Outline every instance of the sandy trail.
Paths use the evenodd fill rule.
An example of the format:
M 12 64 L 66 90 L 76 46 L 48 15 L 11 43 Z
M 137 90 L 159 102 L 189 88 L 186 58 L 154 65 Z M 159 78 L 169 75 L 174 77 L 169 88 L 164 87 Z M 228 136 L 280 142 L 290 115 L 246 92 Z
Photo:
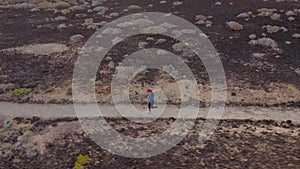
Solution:
M 17 117 L 30 117 L 35 116 L 46 119 L 56 118 L 71 117 L 76 117 L 76 113 L 73 104 L 62 105 L 54 104 L 22 104 L 6 102 L 0 102 L 0 119 L 7 119 Z M 273 107 L 269 108 L 257 107 L 226 107 L 221 119 L 241 119 L 264 120 L 268 120 L 283 121 L 290 120 L 296 123 L 300 123 L 300 108 L 287 108 Z M 138 105 L 136 107 L 140 114 L 126 112 L 118 113 L 117 109 L 113 105 L 103 104 L 99 104 L 102 114 L 101 116 L 110 117 L 122 117 L 121 113 L 122 114 L 126 114 L 126 118 L 155 118 L 159 117 L 163 118 L 176 117 L 178 116 L 177 111 L 178 106 L 169 105 L 164 108 L 164 106 L 160 106 L 156 109 L 153 109 L 151 113 L 147 112 L 146 106 Z M 94 110 L 89 110 L 89 106 L 86 106 L 86 113 L 81 116 L 89 117 L 100 116 L 99 112 Z M 198 117 L 203 118 L 207 117 L 208 108 L 200 108 L 198 115 Z M 126 105 L 124 105 L 126 111 Z

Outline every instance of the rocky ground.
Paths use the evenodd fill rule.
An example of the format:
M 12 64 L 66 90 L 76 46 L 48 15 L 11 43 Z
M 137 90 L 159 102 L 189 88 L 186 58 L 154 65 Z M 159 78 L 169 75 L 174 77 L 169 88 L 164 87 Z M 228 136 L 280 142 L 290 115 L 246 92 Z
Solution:
M 148 158 L 140 159 L 127 158 L 114 155 L 102 149 L 87 137 L 76 120 L 71 118 L 43 120 L 36 117 L 31 119 L 17 118 L 11 121 L 1 122 L 0 143 L 0 168 L 73 168 L 77 159 L 80 155 L 88 156 L 90 162 L 86 164 L 86 168 L 288 168 L 295 169 L 300 167 L 300 141 L 299 143 L 300 126 L 289 121 L 276 122 L 269 120 L 258 121 L 246 120 L 222 120 L 220 124 L 210 140 L 201 145 L 198 141 L 199 133 L 203 124 L 203 119 L 198 119 L 195 124 L 192 130 L 184 140 L 170 150 L 160 155 Z M 110 125 L 115 129 L 126 135 L 134 137 L 146 137 L 164 131 L 175 119 L 159 119 L 153 122 L 144 125 L 131 123 L 124 119 L 107 119 Z
M 225 70 L 228 88 L 227 106 L 270 106 L 295 108 L 300 106 L 300 61 L 299 57 L 300 33 L 300 5 L 299 0 L 179 0 L 149 0 L 145 1 L 133 0 L 65 0 L 0 0 L 0 101 L 36 103 L 72 103 L 72 79 L 74 66 L 78 53 L 84 44 L 94 32 L 109 22 L 126 15 L 141 12 L 160 12 L 169 13 L 184 18 L 197 26 L 207 35 L 219 54 Z M 17 117 L 12 120 L 0 121 L 0 168 L 74 168 L 77 161 L 86 161 L 85 168 L 296 168 L 300 168 L 300 134 L 300 125 L 291 121 L 253 120 L 222 120 L 212 138 L 204 144 L 199 144 L 198 137 L 204 119 L 198 119 L 193 129 L 185 139 L 169 151 L 154 157 L 142 159 L 130 159 L 111 154 L 98 146 L 83 132 L 76 118 L 48 119 L 41 119 L 37 117 L 26 119 Z M 96 93 L 100 103 L 111 103 L 110 86 L 112 75 L 123 58 L 142 48 L 158 47 L 181 55 L 194 74 L 199 86 L 201 106 L 210 105 L 210 87 L 208 75 L 202 62 L 198 59 L 179 42 L 171 38 L 156 34 L 131 37 L 113 47 L 101 63 L 96 80 Z M 130 98 L 133 103 L 144 103 L 146 96 L 145 90 L 151 88 L 155 90 L 163 89 L 170 104 L 178 104 L 180 100 L 178 86 L 171 77 L 160 71 L 148 70 L 137 75 L 130 86 Z M 158 119 L 154 122 L 143 125 L 130 122 L 124 119 L 108 119 L 109 123 L 117 130 L 133 137 L 141 137 L 164 131 L 175 119 Z
M 56 1 L 48 1 L 29 0 L 25 1 L 0 1 L 0 20 L 1 24 L 0 31 L 1 40 L 0 45 L 1 56 L 0 61 L 1 74 L 0 79 L 0 97 L 2 101 L 10 101 L 44 103 L 62 103 L 71 102 L 71 86 L 72 74 L 77 54 L 83 44 L 94 32 L 105 24 L 119 17 L 134 13 L 152 11 L 170 13 L 184 18 L 198 26 L 208 37 L 217 50 L 224 65 L 228 86 L 228 104 L 239 105 L 290 105 L 295 106 L 299 105 L 300 96 L 299 87 L 299 28 L 299 11 L 300 5 L 297 0 L 267 1 L 260 0 L 230 1 L 203 1 L 199 2 L 194 0 L 180 1 L 148 1 L 142 2 L 133 0 L 127 1 L 116 1 L 94 0 L 78 1 L 72 0 L 64 2 Z M 190 55 L 175 41 L 159 35 L 143 35 L 127 39 L 125 42 L 118 44 L 107 54 L 107 58 L 104 60 L 97 76 L 96 91 L 99 97 L 99 102 L 109 102 L 110 79 L 116 67 L 123 58 L 142 47 L 159 47 L 176 53 L 182 56 L 195 74 L 202 96 L 200 100 L 209 105 L 210 100 L 209 96 L 210 88 L 208 82 L 208 76 L 202 63 Z M 133 81 L 132 93 L 139 93 L 132 96 L 136 102 L 144 102 L 144 90 L 150 87 L 155 88 L 159 86 L 167 91 L 177 91 L 176 85 L 162 72 L 151 71 L 147 74 L 142 74 Z M 20 97 L 12 95 L 12 91 L 20 88 L 26 88 L 30 91 Z M 177 92 L 169 95 L 171 102 L 178 103 Z M 145 88 L 140 86 L 144 78 Z

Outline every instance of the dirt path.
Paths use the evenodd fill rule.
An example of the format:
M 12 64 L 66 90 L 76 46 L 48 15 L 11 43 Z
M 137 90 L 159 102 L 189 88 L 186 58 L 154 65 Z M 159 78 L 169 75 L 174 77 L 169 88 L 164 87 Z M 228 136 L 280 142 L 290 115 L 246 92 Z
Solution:
M 53 104 L 21 104 L 5 102 L 0 102 L 0 119 L 4 119 L 18 117 L 30 117 L 35 116 L 46 119 L 53 118 L 76 117 L 76 113 L 72 104 L 63 105 Z M 296 108 L 279 108 L 273 107 L 269 108 L 257 107 L 226 107 L 222 119 L 239 119 L 268 120 L 283 121 L 290 120 L 296 123 L 300 123 L 300 109 Z M 133 113 L 125 112 L 129 117 L 137 117 L 150 118 L 154 118 L 160 115 L 162 118 L 177 117 L 176 110 L 177 106 L 167 106 L 164 110 L 162 106 L 156 109 L 153 109 L 151 113 L 148 113 L 145 106 L 138 105 L 136 109 L 143 113 L 137 115 Z M 121 117 L 121 116 L 113 105 L 100 104 L 99 106 L 103 113 L 105 117 Z M 205 118 L 207 114 L 208 108 L 200 108 L 200 112 L 197 116 L 201 118 Z M 85 115 L 91 117 L 99 115 L 94 111 L 90 111 Z

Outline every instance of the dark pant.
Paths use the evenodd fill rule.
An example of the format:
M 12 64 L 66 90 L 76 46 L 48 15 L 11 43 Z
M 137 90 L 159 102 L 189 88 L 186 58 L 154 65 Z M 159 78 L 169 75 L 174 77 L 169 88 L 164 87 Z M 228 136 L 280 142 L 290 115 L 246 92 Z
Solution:
M 148 108 L 150 112 L 151 111 L 151 107 L 153 107 L 153 100 L 151 103 L 149 100 L 148 104 Z

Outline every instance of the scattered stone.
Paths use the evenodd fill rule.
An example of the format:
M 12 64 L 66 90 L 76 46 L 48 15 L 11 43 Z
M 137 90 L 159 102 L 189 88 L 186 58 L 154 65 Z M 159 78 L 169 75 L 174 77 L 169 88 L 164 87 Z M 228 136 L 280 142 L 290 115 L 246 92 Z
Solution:
M 275 11 L 276 13 L 277 9 L 269 8 L 262 8 L 257 10 L 257 11 L 261 13 L 258 14 L 258 16 L 271 16 Z
M 102 21 L 98 23 L 93 23 L 97 26 L 101 26 L 101 27 L 106 25 L 108 22 L 106 21 Z
M 223 4 L 222 3 L 218 1 L 215 3 L 215 6 L 219 6 Z
M 298 33 L 294 33 L 292 36 L 292 37 L 297 39 L 300 38 L 300 34 Z
M 166 1 L 160 1 L 160 4 L 164 4 L 168 2 Z
M 274 14 L 273 14 L 270 16 L 272 20 L 279 20 L 281 17 L 281 15 L 276 13 Z
M 65 23 L 63 23 L 57 26 L 58 29 L 63 29 L 68 27 L 70 26 Z
M 261 27 L 268 30 L 266 31 L 271 34 L 274 33 L 278 32 L 280 29 L 280 27 L 278 26 L 274 26 L 269 25 Z
M 28 9 L 26 10 L 31 9 L 32 9 L 36 7 L 36 5 L 35 4 L 31 4 L 26 2 L 22 3 L 15 4 L 15 8 L 18 9 Z
M 239 18 L 246 18 L 250 17 L 248 13 L 244 12 L 245 13 L 241 13 L 236 17 Z
M 285 14 L 285 15 L 290 16 L 296 16 L 298 14 L 293 11 L 287 11 Z
M 173 4 L 174 6 L 178 6 L 183 4 L 184 3 L 180 1 L 177 1 L 173 2 Z
M 111 13 L 110 12 L 109 17 L 118 17 L 119 15 L 119 13 Z
M 150 7 L 151 7 L 155 6 L 152 4 L 147 5 Z
M 152 37 L 147 37 L 146 40 L 149 41 L 153 41 L 156 40 Z
M 231 2 L 230 1 L 229 5 L 233 5 L 235 3 Z
M 139 44 L 138 42 L 138 47 L 140 48 L 144 48 L 149 44 L 146 42 L 140 42 Z
M 295 69 L 295 71 L 299 76 L 300 74 L 300 68 L 296 68 L 298 69 Z
M 254 57 L 261 58 L 266 54 L 258 53 L 253 53 L 252 57 L 253 56 Z
M 184 52 L 189 50 L 189 47 L 184 43 L 180 42 L 175 44 L 172 46 L 172 47 L 174 51 L 179 52 Z
M 62 1 L 55 3 L 54 6 L 56 9 L 65 9 L 71 7 L 71 5 L 67 2 Z
M 198 21 L 206 21 L 207 19 L 207 17 L 203 15 L 197 15 L 196 17 L 195 15 L 195 20 Z
M 213 23 L 211 21 L 207 21 L 205 22 L 206 26 L 207 27 L 211 27 Z
M 69 9 L 65 9 L 60 12 L 64 15 L 67 15 L 71 13 L 71 10 Z
M 160 40 L 159 38 L 155 44 L 159 44 L 158 45 L 165 43 L 167 40 L 162 38 Z
M 270 47 L 274 50 L 279 51 L 278 45 L 274 40 L 270 38 L 264 38 L 266 37 L 262 38 L 261 38 L 257 40 L 251 40 L 249 43 L 249 44 L 254 46 L 259 45 L 267 47 Z
M 139 10 L 143 8 L 137 5 L 132 5 L 126 8 L 129 10 Z
M 63 16 L 58 16 L 53 19 L 56 21 L 63 21 L 67 20 L 67 18 Z
M 293 17 L 289 17 L 288 20 L 291 21 L 293 21 L 297 19 Z
M 70 37 L 70 40 L 72 44 L 75 44 L 81 42 L 84 38 L 84 36 L 80 34 L 76 34 L 78 35 L 74 35 Z
M 281 57 L 280 55 L 276 55 L 275 58 L 277 58 L 277 59 Z
M 97 8 L 96 6 L 93 10 L 95 13 L 96 11 L 98 15 L 104 15 L 109 9 L 103 6 L 99 6 Z
M 115 65 L 113 61 L 111 61 L 108 63 L 108 67 L 111 69 L 114 69 L 115 67 Z
M 94 7 L 94 6 L 98 6 L 104 4 L 102 3 L 107 1 L 99 0 L 93 0 L 91 5 Z
M 39 12 L 41 10 L 38 8 L 33 8 L 29 11 L 34 12 Z
M 249 40 L 250 38 L 252 40 L 257 38 L 258 37 L 254 34 L 250 34 L 249 36 Z
M 85 10 L 85 7 L 83 6 L 73 6 L 69 8 L 70 10 L 74 12 L 81 11 Z
M 55 6 L 53 5 L 54 4 L 46 1 L 42 2 L 37 4 L 39 5 L 37 5 L 39 9 L 48 9 L 55 8 Z
M 239 31 L 244 29 L 243 25 L 239 23 L 234 21 L 229 21 L 231 22 L 227 22 L 227 26 L 231 29 L 235 31 Z
M 287 41 L 286 40 L 285 44 L 289 45 L 293 43 L 291 41 Z
M 206 22 L 201 20 L 199 21 L 198 21 L 194 24 L 200 25 L 204 25 L 205 23 Z
M 280 28 L 283 32 L 287 32 L 289 30 L 285 27 L 280 27 Z

